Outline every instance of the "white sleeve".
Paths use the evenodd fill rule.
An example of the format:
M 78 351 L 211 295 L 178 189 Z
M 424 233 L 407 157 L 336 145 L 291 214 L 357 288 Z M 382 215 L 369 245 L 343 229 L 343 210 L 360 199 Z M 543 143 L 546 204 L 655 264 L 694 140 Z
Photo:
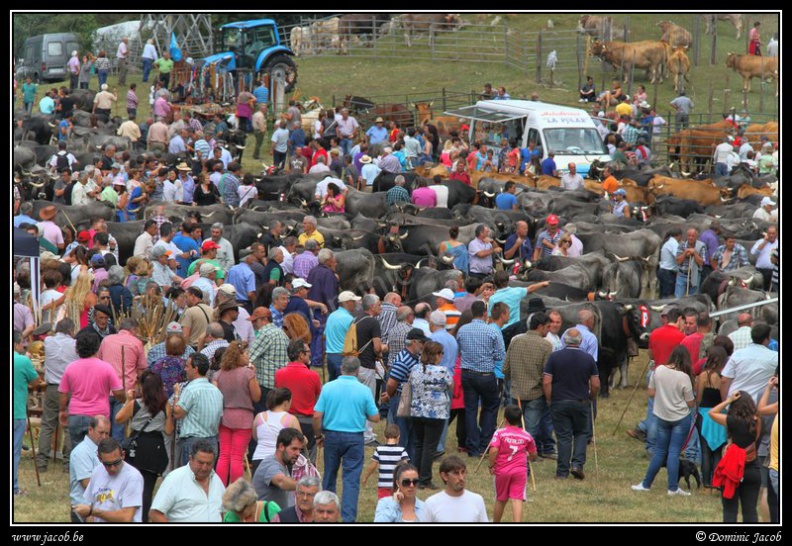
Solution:
M 156 510 L 166 515 L 166 517 L 174 501 L 172 491 L 172 485 L 176 477 L 172 474 L 163 480 L 151 504 L 150 510 Z M 173 479 L 167 479 L 173 476 Z
M 730 379 L 734 379 L 736 372 L 736 366 L 733 358 L 729 358 L 726 363 L 721 373 L 721 377 Z
M 477 503 L 479 506 L 479 513 L 477 521 L 484 523 L 489 523 L 489 519 L 488 519 L 486 507 L 483 499 L 484 498 L 477 494 Z

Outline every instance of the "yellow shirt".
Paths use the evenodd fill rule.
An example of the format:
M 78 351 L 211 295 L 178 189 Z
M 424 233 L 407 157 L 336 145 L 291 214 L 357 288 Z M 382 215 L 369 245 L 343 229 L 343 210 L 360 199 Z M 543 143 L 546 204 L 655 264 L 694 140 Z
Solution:
M 627 102 L 622 102 L 614 108 L 617 113 L 621 116 L 632 116 L 633 112 L 632 107 Z
M 770 461 L 769 468 L 777 471 L 777 473 L 779 469 L 778 450 L 778 414 L 776 414 L 773 423 L 771 430 L 770 453 Z
M 324 248 L 325 241 L 321 233 L 317 229 L 309 236 L 305 233 L 300 234 L 298 238 L 298 244 L 303 247 L 308 239 L 313 239 L 318 243 L 320 248 Z

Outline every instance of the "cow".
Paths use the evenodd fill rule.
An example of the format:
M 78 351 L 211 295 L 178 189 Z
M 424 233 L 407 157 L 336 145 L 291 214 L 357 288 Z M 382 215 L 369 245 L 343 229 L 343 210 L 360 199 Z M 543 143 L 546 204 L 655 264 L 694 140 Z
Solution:
M 644 266 L 644 260 L 632 259 L 618 261 L 609 265 L 604 271 L 602 284 L 604 289 L 611 297 L 619 300 L 627 298 L 637 298 L 641 296 L 642 281 L 642 277 Z
M 333 17 L 326 20 L 315 22 L 311 27 L 311 43 L 315 52 L 320 53 L 326 49 L 340 49 L 339 22 L 339 17 Z
M 645 215 L 648 220 L 649 217 L 658 216 L 663 217 L 669 215 L 679 216 L 685 218 L 697 213 L 701 214 L 705 213 L 705 209 L 699 202 L 689 199 L 682 199 L 669 195 L 665 195 L 660 198 L 656 199 L 652 204 L 645 207 L 640 207 L 642 215 Z
M 451 269 L 442 271 L 426 267 L 419 267 L 405 263 L 397 270 L 393 291 L 401 295 L 404 305 L 412 305 L 420 301 L 429 301 L 432 297 L 432 293 L 443 289 L 448 281 L 453 280 L 462 282 L 463 274 L 460 270 Z
M 751 79 L 757 77 L 761 80 L 766 80 L 771 78 L 778 79 L 778 57 L 767 57 L 751 55 L 742 55 L 731 52 L 727 54 L 726 63 L 726 67 L 731 68 L 742 76 L 744 83 L 743 89 L 749 93 L 751 89 Z
M 704 181 L 690 180 L 684 180 L 659 176 L 657 176 L 649 182 L 648 188 L 657 196 L 664 195 L 672 195 L 681 199 L 687 199 L 696 201 L 704 206 L 713 205 L 728 202 L 731 197 L 729 188 L 719 188 L 712 184 L 711 180 Z
M 388 208 L 385 200 L 386 196 L 386 192 L 372 193 L 368 193 L 349 188 L 345 208 L 348 214 L 353 217 L 360 213 L 367 217 L 372 218 L 382 217 L 387 214 Z
M 679 161 L 680 172 L 686 173 L 690 172 L 696 167 L 702 170 L 708 161 L 711 160 L 716 146 L 722 142 L 727 133 L 725 131 L 692 129 L 685 129 L 668 137 L 667 142 L 669 157 L 674 161 Z
M 386 104 L 376 105 L 367 112 L 369 118 L 383 117 L 384 122 L 395 121 L 399 127 L 413 126 L 414 122 L 413 114 L 408 107 L 403 104 L 396 103 Z
M 114 219 L 115 213 L 115 209 L 110 203 L 103 201 L 99 201 L 91 202 L 85 205 L 77 206 L 65 205 L 44 200 L 34 200 L 33 207 L 32 217 L 37 218 L 41 209 L 52 204 L 59 211 L 53 221 L 60 227 L 68 225 L 76 226 L 85 222 L 90 222 L 95 218 L 102 218 L 108 221 Z
M 313 47 L 314 39 L 314 25 L 311 26 L 295 27 L 291 30 L 290 37 L 290 45 L 296 56 L 309 55 L 319 51 Z
M 548 272 L 537 269 L 531 269 L 526 272 L 522 280 L 530 282 L 551 281 L 560 283 L 571 286 L 583 291 L 589 292 L 597 288 L 587 268 L 582 264 L 575 263 L 564 268 L 552 272 Z
M 373 35 L 377 33 L 380 27 L 390 20 L 390 15 L 381 13 L 362 13 L 357 14 L 344 14 L 339 19 L 338 25 L 339 47 L 339 53 L 344 54 L 348 54 L 348 45 L 354 35 Z
M 699 293 L 708 295 L 712 301 L 718 301 L 718 297 L 725 292 L 728 286 L 737 286 L 750 289 L 760 289 L 763 285 L 763 277 L 761 273 L 756 270 L 754 266 L 748 265 L 729 272 L 717 271 L 710 273 L 700 286 Z
M 335 270 L 340 280 L 340 291 L 349 290 L 364 296 L 371 287 L 374 279 L 375 266 L 375 257 L 369 250 L 361 248 L 351 250 L 339 251 L 333 252 L 337 261 L 337 265 Z
M 429 41 L 430 47 L 433 43 L 435 34 L 442 31 L 450 31 L 457 30 L 462 24 L 461 18 L 459 14 L 442 14 L 422 13 L 412 14 L 408 13 L 401 16 L 401 24 L 404 29 L 405 41 L 408 47 L 411 47 L 410 35 L 414 32 L 424 32 L 429 33 Z
M 688 48 L 692 46 L 692 37 L 689 31 L 682 27 L 677 25 L 670 21 L 659 21 L 656 26 L 660 28 L 662 32 L 660 40 L 668 43 L 673 48 L 681 47 Z
M 667 63 L 667 67 L 670 74 L 674 79 L 674 88 L 676 92 L 684 88 L 684 85 L 680 85 L 680 81 L 689 82 L 689 80 L 687 76 L 691 68 L 691 64 L 685 52 L 688 47 L 679 47 L 674 49 L 672 53 L 668 56 Z
M 662 69 L 666 58 L 666 47 L 662 42 L 649 40 L 630 43 L 616 41 L 602 42 L 596 39 L 591 45 L 591 54 L 599 57 L 605 62 L 609 64 L 615 69 L 623 68 L 625 76 L 624 81 L 628 82 L 631 69 L 638 68 L 646 70 L 653 84 L 658 80 L 662 84 L 663 73 Z
M 727 21 L 731 23 L 736 28 L 736 35 L 735 39 L 739 40 L 743 29 L 743 18 L 742 14 L 736 13 L 722 13 L 718 14 L 706 14 L 701 16 L 705 19 L 706 27 L 706 34 L 715 34 L 718 20 Z
M 604 269 L 612 263 L 605 255 L 602 251 L 587 252 L 579 257 L 553 256 L 544 256 L 539 261 L 532 264 L 535 268 L 548 272 L 553 272 L 564 268 L 574 264 L 579 264 L 584 265 L 595 286 L 602 286 L 602 281 Z
M 744 131 L 744 136 L 755 150 L 755 151 L 759 151 L 762 143 L 761 139 L 763 136 L 768 138 L 769 142 L 778 142 L 778 121 L 770 121 L 764 124 L 749 124 Z
M 233 215 L 233 211 L 227 206 L 218 204 L 209 206 L 205 206 L 198 209 L 191 206 L 162 202 L 155 202 L 148 203 L 144 212 L 143 218 L 148 219 L 155 214 L 155 209 L 158 205 L 162 205 L 166 208 L 164 215 L 168 218 L 177 218 L 181 220 L 185 219 L 189 213 L 199 211 L 204 221 L 213 223 L 218 222 L 227 225 L 232 223 Z
M 605 40 L 614 40 L 625 41 L 629 34 L 628 30 L 626 35 L 624 27 L 613 24 L 613 18 L 610 16 L 584 15 L 580 17 L 577 28 L 577 33 L 586 34 Z M 606 36 L 606 31 L 610 27 L 610 36 Z
M 461 127 L 461 118 L 454 116 L 435 116 L 432 108 L 435 101 L 427 102 L 410 103 L 410 108 L 416 110 L 418 126 L 427 123 L 431 123 L 437 127 L 439 134 L 444 136 L 453 131 L 459 131 Z M 447 171 L 441 175 L 447 177 Z

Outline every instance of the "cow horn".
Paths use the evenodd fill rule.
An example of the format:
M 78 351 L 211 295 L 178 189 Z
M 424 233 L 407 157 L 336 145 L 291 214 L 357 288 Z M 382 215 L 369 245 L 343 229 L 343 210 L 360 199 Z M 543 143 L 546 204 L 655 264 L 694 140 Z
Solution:
M 663 184 L 656 186 L 656 189 L 662 189 L 665 185 L 666 184 Z
M 206 218 L 210 218 L 216 213 L 214 212 L 210 212 L 212 213 L 204 214 L 203 213 L 203 217 Z
M 607 294 L 608 297 L 611 298 L 615 297 L 618 292 L 618 290 L 616 291 L 609 291 Z
M 426 258 L 422 258 L 422 259 L 418 261 L 415 267 L 418 268 L 422 267 L 421 266 L 421 264 L 425 259 Z
M 444 256 L 440 259 L 447 265 L 453 263 L 454 259 L 452 256 Z
M 385 228 L 389 224 L 380 222 L 379 224 L 378 222 L 378 227 L 381 228 Z
M 524 263 L 525 267 L 527 268 L 531 268 L 532 266 L 532 264 L 530 260 L 526 259 Z
M 415 103 L 409 103 L 410 108 L 412 109 L 416 109 L 417 107 Z
M 661 306 L 650 306 L 650 309 L 656 312 L 659 312 L 663 310 L 665 306 Z
M 405 240 L 408 236 L 409 234 L 408 230 L 407 232 L 406 230 L 404 234 L 399 236 L 399 237 L 401 240 Z
M 625 257 L 623 258 L 619 256 L 614 253 L 614 255 L 617 261 L 622 262 L 628 261 L 629 259 L 629 257 Z
M 385 267 L 390 270 L 398 270 L 402 268 L 399 266 L 393 266 L 386 261 L 384 257 L 380 256 L 381 259 Z
M 490 192 L 485 191 L 481 192 L 487 197 L 492 198 L 496 196 L 495 192 L 490 193 Z
M 726 199 L 722 196 L 721 195 L 720 200 L 725 203 L 728 203 L 732 200 L 730 199 Z
M 505 245 L 506 241 L 503 239 L 495 239 L 499 244 L 504 245 Z
M 261 209 L 256 205 L 254 205 L 250 207 L 250 210 L 255 211 L 259 211 L 263 210 Z
M 246 146 L 236 145 L 234 146 L 239 150 L 245 150 L 246 148 Z
M 367 236 L 365 235 L 359 235 L 361 236 L 353 237 L 351 238 L 356 241 L 361 240 Z
M 628 305 L 624 305 L 624 310 L 629 312 L 630 310 L 631 312 L 634 307 L 632 304 L 626 304 Z
M 308 205 L 308 204 L 305 200 L 301 198 L 300 201 L 303 207 L 307 207 Z
M 499 257 L 499 260 L 505 265 L 510 265 L 514 263 L 515 261 L 514 259 L 508 260 L 505 259 L 501 257 Z

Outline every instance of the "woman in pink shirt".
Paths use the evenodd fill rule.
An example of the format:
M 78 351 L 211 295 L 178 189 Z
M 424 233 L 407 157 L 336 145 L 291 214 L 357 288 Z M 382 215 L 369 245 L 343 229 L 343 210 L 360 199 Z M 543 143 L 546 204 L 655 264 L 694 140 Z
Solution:
M 414 205 L 423 208 L 432 208 L 437 206 L 437 194 L 431 189 L 427 187 L 426 179 L 418 179 L 417 182 L 418 187 L 412 192 L 411 200 Z

